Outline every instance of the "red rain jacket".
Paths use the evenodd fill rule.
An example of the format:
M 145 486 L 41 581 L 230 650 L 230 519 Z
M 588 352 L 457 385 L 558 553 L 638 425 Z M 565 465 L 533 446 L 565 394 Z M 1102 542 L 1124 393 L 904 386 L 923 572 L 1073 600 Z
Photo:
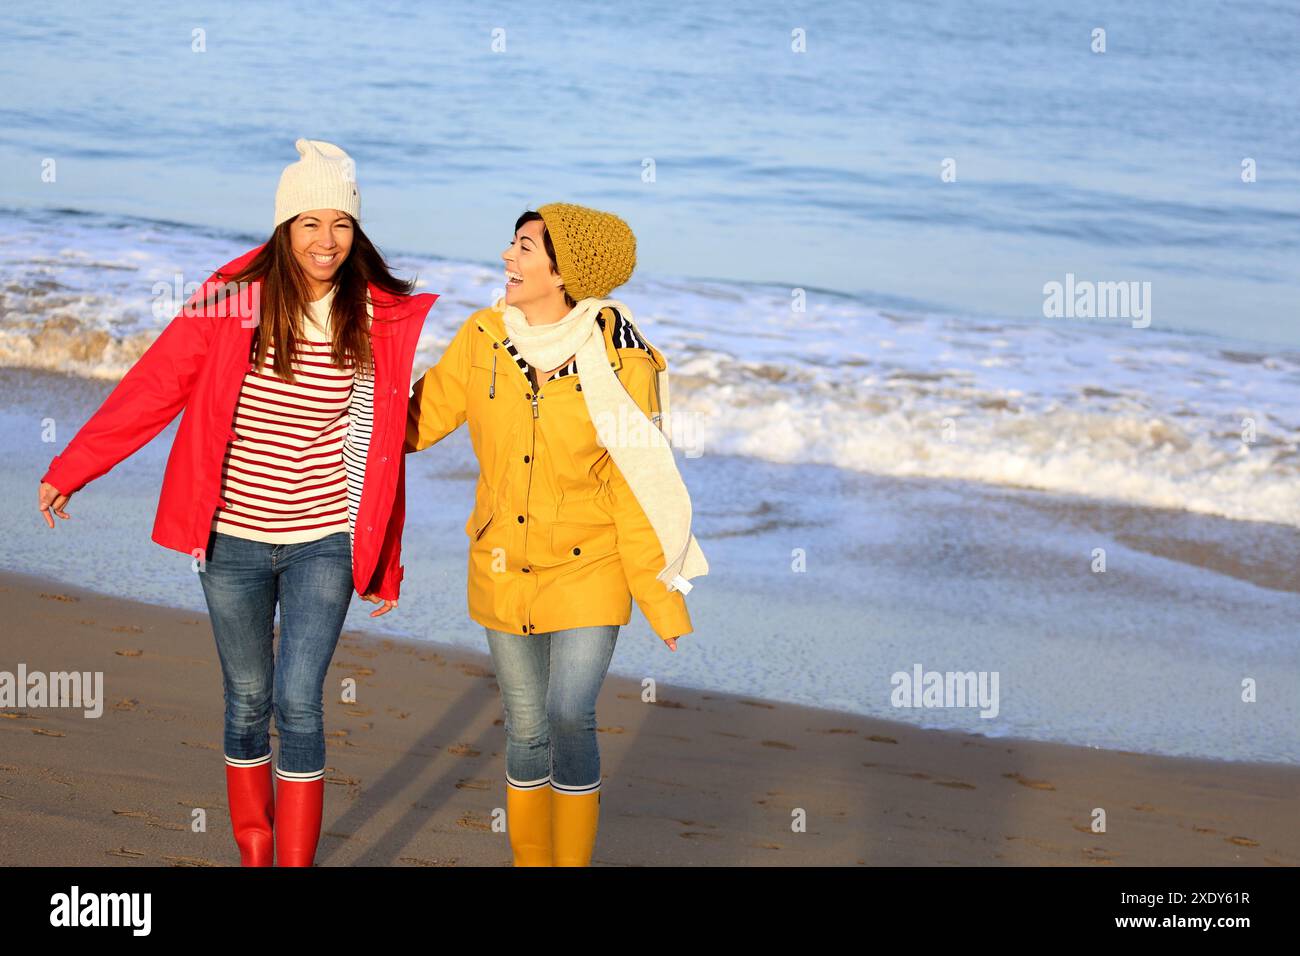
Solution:
M 245 373 L 254 367 L 249 355 L 255 326 L 249 306 L 254 297 L 236 293 L 217 305 L 179 312 L 59 455 L 55 456 L 42 479 L 64 494 L 73 494 L 149 442 L 184 409 L 164 474 L 151 540 L 162 546 L 196 556 L 205 554 L 214 514 L 220 502 L 220 472 L 227 445 L 233 437 L 234 412 Z M 353 580 L 357 592 L 396 601 L 404 573 L 399 554 L 405 514 L 405 457 L 403 447 L 414 354 L 425 317 L 438 295 L 399 296 L 372 287 L 371 342 L 375 365 L 373 424 L 353 541 Z M 218 276 L 232 276 L 260 252 L 260 245 L 229 263 L 206 281 L 191 302 L 198 302 L 220 286 Z

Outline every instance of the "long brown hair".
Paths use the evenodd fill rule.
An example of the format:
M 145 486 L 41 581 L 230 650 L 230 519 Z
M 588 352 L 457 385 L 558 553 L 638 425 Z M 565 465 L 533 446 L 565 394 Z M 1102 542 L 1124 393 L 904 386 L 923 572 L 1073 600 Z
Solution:
M 293 252 L 289 228 L 296 217 L 280 224 L 265 245 L 243 269 L 232 275 L 218 277 L 226 284 L 210 302 L 222 301 L 243 283 L 261 280 L 259 321 L 254 336 L 250 358 L 259 370 L 265 361 L 268 343 L 274 343 L 273 373 L 286 381 L 295 382 L 291 366 L 299 319 L 306 315 L 311 296 L 308 280 Z M 368 283 L 393 296 L 410 296 L 416 283 L 394 276 L 382 254 L 367 237 L 356 220 L 350 216 L 354 238 L 348 256 L 335 274 L 335 293 L 331 306 L 331 362 L 338 368 L 354 367 L 360 374 L 373 375 L 372 356 L 366 306 Z

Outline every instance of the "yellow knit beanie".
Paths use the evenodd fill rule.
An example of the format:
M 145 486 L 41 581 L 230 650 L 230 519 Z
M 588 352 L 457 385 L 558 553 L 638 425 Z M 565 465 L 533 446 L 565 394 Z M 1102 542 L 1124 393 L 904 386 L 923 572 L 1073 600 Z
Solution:
M 627 223 L 616 215 L 569 203 L 550 203 L 537 208 L 552 239 L 558 269 L 566 291 L 576 301 L 591 297 L 607 297 L 611 291 L 629 279 L 636 265 L 636 243 L 634 234 Z

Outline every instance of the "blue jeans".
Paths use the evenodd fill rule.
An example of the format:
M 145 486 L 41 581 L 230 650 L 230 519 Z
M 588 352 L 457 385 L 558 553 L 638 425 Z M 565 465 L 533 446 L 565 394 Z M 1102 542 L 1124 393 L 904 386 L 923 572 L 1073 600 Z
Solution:
M 600 761 L 596 733 L 596 700 L 610 664 L 620 625 L 603 625 L 560 630 L 523 636 L 485 628 L 503 702 L 507 738 L 506 767 L 508 785 L 529 789 L 549 784 L 555 789 L 567 793 L 597 792 L 600 784 Z
M 269 725 L 273 709 L 280 742 L 278 769 L 287 776 L 308 780 L 322 776 L 325 763 L 322 688 L 354 592 L 350 536 L 346 530 L 304 543 L 272 544 L 213 531 L 210 537 L 204 570 L 200 573 L 222 668 L 225 700 L 224 745 L 227 759 L 250 761 L 270 755 Z M 280 613 L 280 641 L 278 661 L 273 658 L 273 629 L 277 600 Z

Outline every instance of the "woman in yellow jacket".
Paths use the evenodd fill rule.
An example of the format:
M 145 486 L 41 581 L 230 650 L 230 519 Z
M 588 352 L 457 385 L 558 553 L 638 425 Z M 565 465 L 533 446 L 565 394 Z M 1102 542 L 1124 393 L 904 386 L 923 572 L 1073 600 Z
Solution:
M 690 499 L 671 455 L 665 359 L 640 335 L 628 306 L 606 296 L 630 277 L 635 264 L 635 237 L 622 218 L 576 205 L 556 203 L 522 215 L 503 257 L 507 278 L 504 298 L 468 317 L 439 361 L 415 384 L 410 401 L 405 451 L 421 451 L 467 422 L 480 469 L 473 511 L 464 529 L 469 537 L 468 598 L 470 618 L 485 627 L 505 710 L 508 827 L 515 865 L 588 865 L 596 837 L 600 782 L 595 707 L 621 625 L 629 623 L 633 597 L 657 635 L 675 651 L 677 638 L 693 630 L 683 596 L 708 566 L 690 530 Z

